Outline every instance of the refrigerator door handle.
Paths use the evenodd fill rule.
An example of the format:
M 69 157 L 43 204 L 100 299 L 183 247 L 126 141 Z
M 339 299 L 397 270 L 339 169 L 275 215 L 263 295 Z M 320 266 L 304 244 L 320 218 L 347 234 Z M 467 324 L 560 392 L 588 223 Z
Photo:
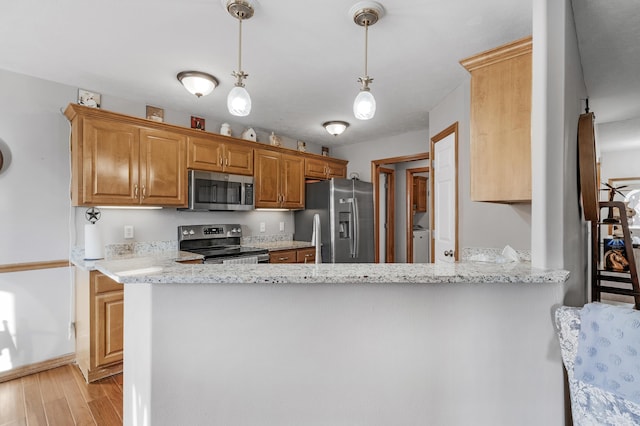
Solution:
M 352 257 L 357 258 L 359 255 L 359 245 L 358 245 L 360 229 L 359 219 L 358 202 L 357 197 L 352 199 L 353 212 L 353 216 L 352 221 L 354 225 L 352 237 L 353 250 Z

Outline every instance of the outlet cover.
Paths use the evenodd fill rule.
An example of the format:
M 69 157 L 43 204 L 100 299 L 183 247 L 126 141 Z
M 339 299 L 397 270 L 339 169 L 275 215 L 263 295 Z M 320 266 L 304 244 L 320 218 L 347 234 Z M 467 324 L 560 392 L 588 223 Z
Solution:
M 124 228 L 124 238 L 126 239 L 130 239 L 134 238 L 134 227 L 131 225 L 125 225 Z
M 266 223 L 264 222 L 260 222 L 260 232 L 266 232 Z

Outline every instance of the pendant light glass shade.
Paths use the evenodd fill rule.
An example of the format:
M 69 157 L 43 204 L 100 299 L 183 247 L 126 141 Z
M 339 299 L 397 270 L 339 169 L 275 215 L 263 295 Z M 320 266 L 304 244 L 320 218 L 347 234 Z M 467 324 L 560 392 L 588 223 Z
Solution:
M 251 99 L 249 94 L 245 88 L 241 86 L 235 86 L 230 92 L 227 99 L 227 106 L 230 113 L 235 116 L 246 116 L 250 114 L 252 104 Z
M 373 95 L 370 91 L 366 90 L 361 90 L 355 99 L 353 107 L 353 111 L 356 118 L 362 120 L 367 120 L 373 118 L 375 114 L 376 110 L 376 103 L 375 99 Z
M 218 81 L 212 76 L 206 73 L 195 71 L 183 71 L 178 74 L 177 78 L 189 92 L 199 97 L 208 95 L 214 90 L 218 83 Z

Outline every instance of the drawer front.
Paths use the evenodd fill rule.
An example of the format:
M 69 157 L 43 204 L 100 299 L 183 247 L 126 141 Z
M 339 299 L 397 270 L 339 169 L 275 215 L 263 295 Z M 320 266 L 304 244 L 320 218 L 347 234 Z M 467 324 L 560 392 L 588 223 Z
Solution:
M 296 254 L 296 250 L 281 250 L 279 251 L 270 252 L 269 257 L 270 255 L 270 263 L 296 263 L 297 261 Z
M 297 263 L 314 263 L 315 261 L 315 248 L 306 248 L 304 249 L 298 249 L 296 259 Z
M 100 272 L 96 271 L 92 271 L 91 276 L 94 287 L 95 294 L 103 293 L 113 291 L 124 291 L 124 286 L 116 282 Z

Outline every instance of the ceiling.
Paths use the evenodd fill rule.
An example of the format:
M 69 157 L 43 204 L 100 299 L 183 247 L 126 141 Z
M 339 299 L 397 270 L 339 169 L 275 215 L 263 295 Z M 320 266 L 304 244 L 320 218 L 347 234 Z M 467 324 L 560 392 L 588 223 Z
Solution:
M 364 69 L 364 29 L 355 24 L 348 10 L 358 1 L 330 0 L 311 6 L 308 2 L 288 0 L 254 0 L 256 14 L 243 24 L 243 70 L 250 74 L 245 84 L 252 98 L 253 110 L 247 118 L 232 117 L 226 110 L 226 97 L 234 82 L 231 72 L 238 67 L 238 22 L 224 9 L 225 0 L 118 0 L 109 2 L 93 0 L 25 0 L 3 3 L 0 26 L 0 68 L 102 93 L 103 108 L 108 109 L 110 95 L 207 118 L 216 125 L 225 121 L 323 145 L 354 143 L 428 128 L 428 112 L 468 76 L 459 60 L 532 33 L 532 0 L 485 0 L 479 3 L 466 0 L 380 0 L 386 13 L 369 31 L 369 74 L 375 79 L 370 87 L 377 100 L 377 116 L 364 122 L 353 118 L 352 107 Z M 591 106 L 599 123 L 640 117 L 640 36 L 640 15 L 637 0 L 573 0 L 578 39 Z M 221 84 L 212 94 L 198 99 L 186 91 L 176 79 L 176 73 L 185 70 L 203 71 L 215 75 Z M 332 137 L 320 125 L 327 120 L 345 120 L 352 124 L 343 135 Z

